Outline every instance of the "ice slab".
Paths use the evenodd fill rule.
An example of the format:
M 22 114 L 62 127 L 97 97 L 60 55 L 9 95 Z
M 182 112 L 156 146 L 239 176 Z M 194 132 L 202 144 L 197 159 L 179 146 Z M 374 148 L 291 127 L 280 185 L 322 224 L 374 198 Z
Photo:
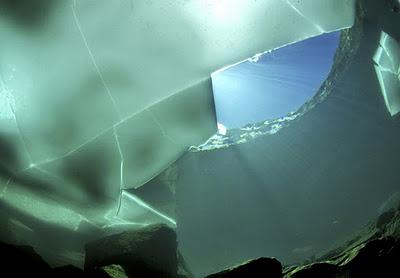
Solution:
M 375 70 L 381 87 L 381 91 L 385 101 L 386 106 L 390 114 L 393 116 L 400 112 L 400 44 L 393 38 L 389 35 L 384 32 L 382 32 L 379 46 L 373 58 L 375 65 Z

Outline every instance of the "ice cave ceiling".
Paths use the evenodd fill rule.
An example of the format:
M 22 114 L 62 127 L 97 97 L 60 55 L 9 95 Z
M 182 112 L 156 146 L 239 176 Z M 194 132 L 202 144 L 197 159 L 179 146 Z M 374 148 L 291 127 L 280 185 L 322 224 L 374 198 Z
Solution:
M 120 206 L 131 205 L 133 210 L 146 211 L 160 220 L 175 223 L 170 218 L 159 213 L 135 197 L 124 198 L 123 190 L 139 187 L 155 177 L 181 156 L 190 146 L 202 143 L 217 130 L 210 77 L 211 72 L 261 52 L 324 33 L 352 26 L 354 19 L 354 2 L 346 0 L 314 1 L 252 1 L 236 0 L 233 5 L 230 1 L 161 1 L 156 4 L 150 1 L 121 1 L 114 3 L 104 1 L 61 1 L 57 4 L 44 2 L 31 10 L 32 20 L 24 23 L 20 18 L 26 11 L 25 1 L 17 2 L 12 8 L 15 13 L 1 13 L 0 35 L 2 39 L 0 47 L 0 105 L 2 202 L 15 209 L 43 221 L 76 229 L 82 219 L 98 224 L 110 224 L 110 219 L 103 219 L 110 211 L 123 211 Z M 8 1 L 0 1 L 2 10 L 11 9 Z M 146 218 L 140 224 L 157 221 Z

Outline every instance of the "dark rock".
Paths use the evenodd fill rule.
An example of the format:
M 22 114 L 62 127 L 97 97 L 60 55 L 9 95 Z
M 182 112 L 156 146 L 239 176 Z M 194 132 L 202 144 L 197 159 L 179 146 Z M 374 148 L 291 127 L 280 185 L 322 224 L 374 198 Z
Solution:
M 400 270 L 397 263 L 400 262 L 400 213 L 395 209 L 391 209 L 381 214 L 375 222 L 363 231 L 352 240 L 347 242 L 342 247 L 338 248 L 319 258 L 319 262 L 315 262 L 308 265 L 287 268 L 285 277 L 292 277 L 296 278 L 309 277 L 393 277 L 400 277 Z M 376 233 L 377 228 L 380 232 Z
M 208 278 L 231 277 L 255 277 L 253 278 L 259 277 L 278 278 L 282 277 L 282 265 L 277 259 L 273 258 L 257 258 L 259 259 L 252 260 L 243 264 L 230 269 L 225 270 L 221 272 L 207 276 Z
M 122 266 L 126 273 L 130 277 L 177 277 L 178 268 L 177 245 L 176 234 L 174 230 L 163 224 L 151 225 L 139 230 L 129 231 L 113 235 L 91 242 L 86 245 L 85 270 L 89 270 L 115 264 Z
M 399 253 L 399 242 L 390 237 L 369 241 L 361 248 L 356 251 L 352 251 L 356 254 L 350 254 L 350 258 L 341 268 L 341 274 L 346 276 L 344 277 L 400 277 L 400 270 L 397 265 L 400 260 Z
M 369 241 L 344 252 L 341 257 L 340 257 L 335 260 L 317 263 L 301 267 L 299 267 L 287 274 L 287 277 L 299 278 L 314 277 L 357 277 L 400 277 L 400 271 L 397 266 L 400 259 L 400 242 L 392 237 L 386 237 Z
M 4 243 L 0 243 L 0 265 L 1 273 L 10 273 L 12 277 L 39 277 L 45 275 L 50 271 L 50 267 L 35 251 L 32 247 L 28 246 L 17 246 L 9 244 Z

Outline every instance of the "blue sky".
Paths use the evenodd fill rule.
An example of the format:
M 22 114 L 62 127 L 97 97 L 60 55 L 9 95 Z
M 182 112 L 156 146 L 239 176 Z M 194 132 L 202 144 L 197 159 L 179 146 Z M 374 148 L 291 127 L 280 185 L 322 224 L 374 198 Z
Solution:
M 218 122 L 229 128 L 241 127 L 247 124 L 265 120 L 279 118 L 295 111 L 315 94 L 328 75 L 333 64 L 333 58 L 339 44 L 340 31 L 322 35 L 283 47 L 269 53 L 264 54 L 255 62 L 246 61 L 225 70 L 212 74 L 214 96 Z

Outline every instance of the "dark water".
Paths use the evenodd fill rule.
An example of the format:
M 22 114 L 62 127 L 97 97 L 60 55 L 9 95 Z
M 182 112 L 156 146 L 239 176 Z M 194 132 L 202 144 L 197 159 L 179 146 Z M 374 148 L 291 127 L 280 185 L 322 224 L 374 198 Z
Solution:
M 178 163 L 181 168 L 178 189 L 178 230 L 181 249 L 193 271 L 200 276 L 248 259 L 260 256 L 274 256 L 287 264 L 302 261 L 322 252 L 355 233 L 376 215 L 388 198 L 399 190 L 400 148 L 398 141 L 400 133 L 399 115 L 391 117 L 386 108 L 371 58 L 379 43 L 380 34 L 383 29 L 399 41 L 399 17 L 374 3 L 365 1 L 368 19 L 362 22 L 363 33 L 358 51 L 346 72 L 326 99 L 289 126 L 274 135 L 260 137 L 249 143 L 218 150 L 188 154 Z

